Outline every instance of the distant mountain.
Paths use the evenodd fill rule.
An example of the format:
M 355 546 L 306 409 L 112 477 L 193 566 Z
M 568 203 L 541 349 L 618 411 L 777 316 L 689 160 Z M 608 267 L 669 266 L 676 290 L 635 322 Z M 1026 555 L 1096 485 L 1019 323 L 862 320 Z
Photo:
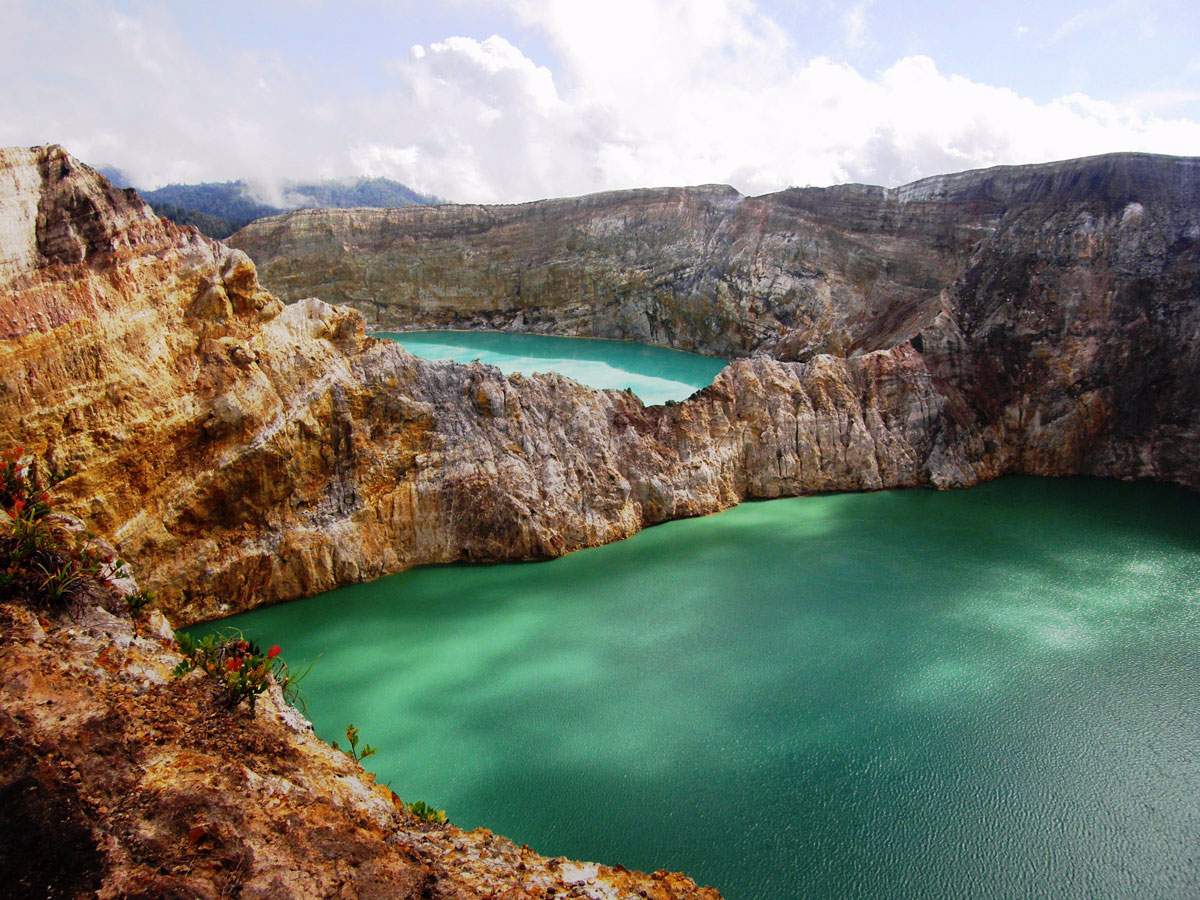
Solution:
M 284 201 L 288 208 L 344 208 L 365 207 L 382 208 L 411 205 L 429 205 L 441 202 L 440 198 L 421 194 L 400 183 L 382 177 L 370 178 L 363 177 L 352 181 L 329 181 L 311 184 L 290 184 L 285 188 Z
M 233 234 L 242 227 L 234 224 L 228 219 L 168 203 L 148 201 L 157 215 L 180 225 L 192 225 L 204 234 L 217 239 L 223 239 Z M 247 223 L 254 220 L 248 219 Z
M 157 214 L 179 224 L 192 225 L 211 237 L 223 239 L 253 221 L 297 208 L 318 208 L 387 207 L 441 203 L 435 196 L 421 194 L 400 183 L 384 178 L 362 178 L 352 180 L 309 183 L 289 182 L 284 185 L 282 206 L 274 206 L 256 199 L 249 185 L 244 181 L 192 184 L 172 184 L 155 190 L 139 192 Z M 124 173 L 111 170 L 119 177 Z
M 126 172 L 120 169 L 110 165 L 106 165 L 97 167 L 96 171 L 107 179 L 115 187 L 122 189 L 128 188 L 134 186 Z
M 179 224 L 192 225 L 213 238 L 223 239 L 253 221 L 282 212 L 283 208 L 265 204 L 254 199 L 247 184 L 241 180 L 232 182 L 191 184 L 172 184 L 155 190 L 140 192 L 143 199 L 147 201 L 157 214 Z

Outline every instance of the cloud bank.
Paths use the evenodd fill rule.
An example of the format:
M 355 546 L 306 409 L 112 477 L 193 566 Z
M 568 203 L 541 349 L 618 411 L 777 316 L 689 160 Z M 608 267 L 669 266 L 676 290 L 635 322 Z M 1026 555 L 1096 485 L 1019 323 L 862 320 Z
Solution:
M 239 50 L 217 55 L 200 49 L 165 11 L 121 12 L 102 4 L 78 4 L 48 12 L 37 4 L 17 5 L 0 40 L 0 68 L 8 88 L 0 98 L 0 145 L 60 142 L 87 162 L 117 164 L 147 189 L 168 182 L 249 178 L 269 193 L 284 179 L 382 174 L 429 193 L 464 202 L 507 202 L 625 187 L 722 182 L 754 194 L 796 185 L 855 181 L 894 185 L 932 174 L 1003 163 L 1035 162 L 1121 150 L 1190 154 L 1200 147 L 1200 123 L 1158 116 L 1077 94 L 1040 104 L 1007 89 L 945 73 L 927 56 L 907 56 L 872 74 L 831 58 L 802 56 L 785 33 L 748 0 L 612 0 L 602 6 L 561 0 L 513 0 L 507 5 L 515 31 L 538 34 L 555 58 L 535 61 L 508 37 L 456 37 L 408 46 L 377 62 L 378 79 L 359 91 L 346 91 L 331 74 L 337 60 L 299 62 L 269 51 Z M 846 27 L 861 40 L 861 4 Z

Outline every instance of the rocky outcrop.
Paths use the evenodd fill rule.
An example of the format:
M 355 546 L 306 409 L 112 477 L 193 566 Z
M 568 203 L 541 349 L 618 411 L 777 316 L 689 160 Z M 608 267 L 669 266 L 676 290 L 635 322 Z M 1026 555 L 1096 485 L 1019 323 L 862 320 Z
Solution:
M 493 328 L 636 340 L 732 358 L 763 350 L 782 360 L 887 348 L 918 333 L 941 311 L 940 296 L 986 259 L 977 255 L 1015 225 L 1070 229 L 1077 215 L 1090 216 L 1094 227 L 1112 227 L 1130 203 L 1142 207 L 1148 229 L 1169 228 L 1180 212 L 1195 215 L 1197 161 L 1131 153 L 1061 163 L 992 169 L 930 178 L 896 189 L 854 185 L 799 189 L 749 199 L 727 186 L 625 191 L 507 206 L 466 206 L 381 210 L 304 210 L 256 222 L 229 239 L 253 257 L 266 284 L 285 300 L 313 296 L 359 309 L 372 327 L 386 328 Z M 1036 235 L 1025 232 L 1016 243 L 1026 243 Z
M 493 327 L 642 340 L 726 356 L 765 355 L 808 362 L 823 354 L 852 357 L 912 344 L 958 428 L 972 434 L 971 451 L 951 469 L 1158 478 L 1198 487 L 1193 451 L 1197 434 L 1197 355 L 1200 351 L 1200 160 L 1121 154 L 1038 166 L 1006 167 L 931 178 L 897 189 L 849 185 L 744 198 L 728 187 L 634 191 L 502 207 L 445 207 L 415 210 L 304 211 L 257 223 L 231 239 L 255 258 L 271 287 L 286 297 L 311 293 L 354 306 L 380 327 Z
M 308 210 L 257 222 L 229 239 L 252 256 L 272 290 L 285 299 L 313 296 L 358 309 L 373 327 L 488 328 L 636 340 L 729 358 L 764 350 L 781 359 L 798 359 L 824 352 L 881 349 L 897 341 L 882 325 L 913 334 L 942 286 L 962 273 L 962 255 L 992 222 L 985 212 L 942 232 L 936 218 L 912 208 L 883 243 L 819 224 L 775 197 L 744 198 L 728 186 L 627 191 L 509 206 L 458 206 L 381 210 Z
M 410 383 L 432 391 L 471 386 L 467 417 L 481 418 L 488 388 L 477 372 L 421 366 L 398 348 L 364 338 L 359 317 L 313 300 L 286 308 L 261 289 L 246 255 L 154 218 L 134 193 L 117 191 L 56 147 L 0 152 L 0 435 L 0 443 L 78 470 L 55 488 L 56 500 L 83 516 L 139 562 L 142 583 L 161 586 L 163 605 L 191 622 L 262 590 L 299 593 L 362 574 L 367 554 L 353 544 L 422 533 L 415 511 L 439 498 L 423 499 L 405 474 L 443 452 L 434 406 L 404 396 Z M 118 597 L 93 586 L 73 608 L 36 613 L 0 593 L 0 864 L 4 896 L 206 898 L 521 898 L 572 897 L 596 900 L 720 900 L 717 892 L 676 873 L 641 874 L 610 866 L 547 858 L 482 829 L 471 831 L 419 821 L 345 754 L 324 745 L 275 689 L 258 700 L 257 710 L 229 709 L 213 679 L 198 673 L 176 679 L 169 674 L 179 660 L 166 619 L 158 611 L 136 629 Z M 416 546 L 426 553 L 456 530 L 437 523 Z M 463 499 L 469 480 L 446 494 Z M 387 564 L 412 557 L 402 546 Z
M 800 366 L 762 359 L 739 362 L 691 403 L 646 410 L 631 394 L 590 391 L 561 377 L 505 378 L 495 369 L 419 361 L 392 343 L 366 338 L 359 315 L 308 299 L 284 308 L 260 288 L 246 255 L 154 218 L 133 194 L 113 190 L 88 169 L 54 148 L 5 155 L 10 196 L 27 204 L 32 189 L 40 210 L 5 240 L 7 276 L 0 299 L 0 408 L 5 446 L 19 443 L 79 472 L 59 486 L 64 500 L 135 563 L 168 612 L 182 623 L 305 594 L 431 561 L 542 558 L 627 536 L 649 523 L 722 509 L 745 497 L 929 483 L 963 484 L 980 478 L 954 427 L 943 427 L 945 398 L 934 392 L 920 357 L 907 347 L 850 361 L 821 357 Z
M 597 900 L 719 900 L 719 895 L 671 872 L 646 875 L 612 867 L 546 858 L 482 829 L 472 831 L 420 821 L 346 754 L 316 739 L 308 722 L 284 702 L 277 685 L 259 699 L 255 711 L 228 708 L 214 679 L 196 672 L 179 679 L 169 675 L 179 658 L 160 613 L 135 630 L 130 619 L 84 603 L 64 614 L 36 615 L 25 607 L 0 602 L 0 869 L 5 897 L 52 897 L 306 900 L 322 897 L 467 900 L 504 896 L 522 900 L 555 896 Z

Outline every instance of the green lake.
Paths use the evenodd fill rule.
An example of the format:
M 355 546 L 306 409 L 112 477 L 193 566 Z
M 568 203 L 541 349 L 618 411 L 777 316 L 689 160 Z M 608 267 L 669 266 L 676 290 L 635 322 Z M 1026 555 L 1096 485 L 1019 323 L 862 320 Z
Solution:
M 497 367 L 506 374 L 518 373 L 557 372 L 593 388 L 623 390 L 629 388 L 647 405 L 659 405 L 669 400 L 682 401 L 696 391 L 709 385 L 726 364 L 726 360 L 631 342 L 492 332 L 423 331 L 398 333 L 380 332 L 374 336 L 394 340 L 415 355 L 427 359 L 446 359 L 462 363 L 477 360 Z
M 429 801 L 462 827 L 485 826 L 549 855 L 685 872 L 734 900 L 805 898 L 1195 898 L 1200 884 L 1200 496 L 1161 485 L 1011 478 L 961 492 L 899 491 L 750 503 L 721 514 L 654 527 L 626 541 L 544 563 L 425 568 L 223 621 L 282 649 L 293 668 L 317 660 L 302 688 L 318 734 L 341 741 L 350 721 L 379 752 L 366 765 L 405 799 Z

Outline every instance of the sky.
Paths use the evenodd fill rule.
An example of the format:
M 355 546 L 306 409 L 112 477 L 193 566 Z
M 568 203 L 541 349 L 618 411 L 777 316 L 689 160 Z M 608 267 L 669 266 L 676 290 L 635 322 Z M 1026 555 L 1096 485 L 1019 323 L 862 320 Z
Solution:
M 60 143 L 85 163 L 122 168 L 137 186 L 245 179 L 262 199 L 279 201 L 284 181 L 381 175 L 456 202 L 513 202 L 631 187 L 727 182 L 747 194 L 852 181 L 893 186 L 931 175 L 1001 164 L 1040 162 L 1125 150 L 1200 156 L 1200 4 L 1193 0 L 974 3 L 709 0 L 221 0 L 0 0 L 0 147 Z

